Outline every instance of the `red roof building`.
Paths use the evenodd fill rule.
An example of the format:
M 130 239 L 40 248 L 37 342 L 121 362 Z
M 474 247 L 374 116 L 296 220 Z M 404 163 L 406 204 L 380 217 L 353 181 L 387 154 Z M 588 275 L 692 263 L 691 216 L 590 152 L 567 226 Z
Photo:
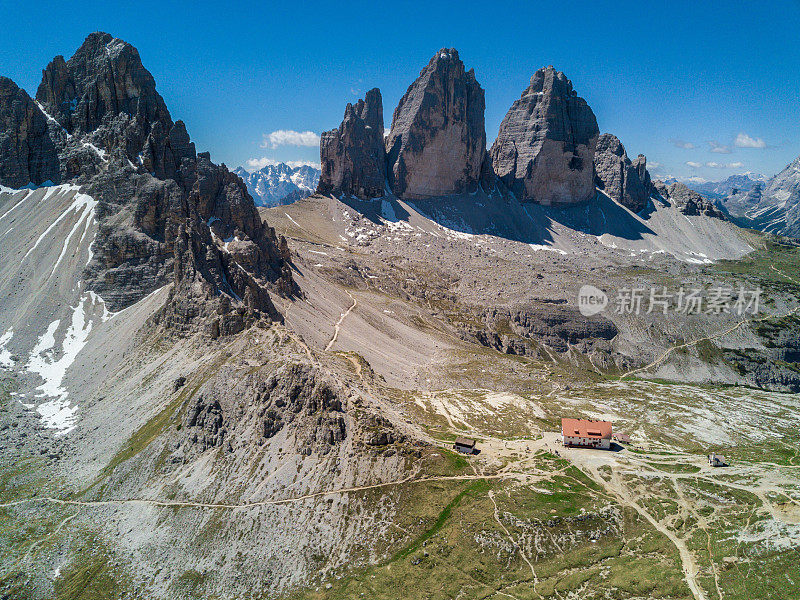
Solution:
M 612 423 L 607 421 L 562 418 L 562 430 L 563 444 L 566 446 L 596 448 L 609 449 L 611 444 L 612 434 Z

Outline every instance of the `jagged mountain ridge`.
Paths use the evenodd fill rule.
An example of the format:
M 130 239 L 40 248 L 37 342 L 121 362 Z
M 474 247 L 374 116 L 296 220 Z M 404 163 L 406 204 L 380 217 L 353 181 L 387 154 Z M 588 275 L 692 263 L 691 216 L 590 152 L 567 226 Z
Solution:
M 684 185 L 654 187 L 644 154 L 631 161 L 619 139 L 610 133 L 600 134 L 595 116 L 585 100 L 579 97 L 568 77 L 551 66 L 537 70 L 521 96 L 507 112 L 491 150 L 480 152 L 475 150 L 485 144 L 484 95 L 473 70 L 467 71 L 456 50 L 443 48 L 432 57 L 396 107 L 391 129 L 382 148 L 383 115 L 380 89 L 372 89 L 356 105 L 348 104 L 340 128 L 323 133 L 320 146 L 322 170 L 317 192 L 342 198 L 349 197 L 365 200 L 392 196 L 405 200 L 420 201 L 475 193 L 479 184 L 487 194 L 497 189 L 499 198 L 510 192 L 519 201 L 558 206 L 598 202 L 598 190 L 635 213 L 645 211 L 654 199 L 665 203 L 672 199 L 681 212 L 723 219 L 725 215 Z
M 317 188 L 320 176 L 320 170 L 310 165 L 291 166 L 285 163 L 279 163 L 272 165 L 268 165 L 258 170 L 250 172 L 241 167 L 236 168 L 233 172 L 241 177 L 245 184 L 256 205 L 262 207 L 269 207 L 289 204 L 312 194 Z
M 0 113 L 7 125 L 1 160 L 0 183 L 12 188 L 28 184 L 75 183 L 98 203 L 94 213 L 100 227 L 85 274 L 88 289 L 97 292 L 114 311 L 126 307 L 172 281 L 176 288 L 162 322 L 185 328 L 197 317 L 209 317 L 224 332 L 242 329 L 244 322 L 262 315 L 279 318 L 266 289 L 271 288 L 281 293 L 291 293 L 292 285 L 286 247 L 258 216 L 253 202 L 240 178 L 212 162 L 208 153 L 197 153 L 182 121 L 173 121 L 150 73 L 144 67 L 135 47 L 106 33 L 91 33 L 69 61 L 58 55 L 46 68 L 34 102 L 8 80 L 3 80 Z M 213 300 L 220 304 L 220 316 L 205 300 Z M 245 309 L 230 309 L 231 302 Z M 28 147 L 38 148 L 32 155 Z

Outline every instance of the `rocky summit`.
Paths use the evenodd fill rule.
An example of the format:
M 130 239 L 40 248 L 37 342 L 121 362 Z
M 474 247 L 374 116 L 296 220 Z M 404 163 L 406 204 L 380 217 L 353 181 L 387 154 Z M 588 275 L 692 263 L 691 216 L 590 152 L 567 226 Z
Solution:
M 386 165 L 384 147 L 384 134 L 382 96 L 379 89 L 375 88 L 367 92 L 365 98 L 358 101 L 355 106 L 348 103 L 345 110 L 344 118 L 338 129 L 325 132 L 321 135 L 320 149 L 321 173 L 317 190 L 321 193 L 345 194 L 365 199 L 383 196 L 386 182 Z
M 403 96 L 394 112 L 391 129 L 386 144 L 389 183 L 396 196 L 406 199 L 419 199 L 456 194 L 474 190 L 480 179 L 486 144 L 484 113 L 485 108 L 484 91 L 477 81 L 473 69 L 467 71 L 456 50 L 452 48 L 443 48 L 433 56 Z
M 35 103 L 8 79 L 0 80 L 0 112 L 5 128 L 2 135 L 0 183 L 12 187 L 49 181 L 76 184 L 98 204 L 95 210 L 99 231 L 85 275 L 88 289 L 100 294 L 112 310 L 123 309 L 170 282 L 176 286 L 162 316 L 163 323 L 184 327 L 206 315 L 210 331 L 234 332 L 259 315 L 279 319 L 266 288 L 292 293 L 292 276 L 286 264 L 288 250 L 259 216 L 242 180 L 223 166 L 213 164 L 208 153 L 197 154 L 182 121 L 174 121 L 134 47 L 106 33 L 92 33 L 69 60 L 57 55 L 44 71 Z
M 618 138 L 611 134 L 605 133 L 599 136 L 594 158 L 595 180 L 597 187 L 605 192 L 611 198 L 634 212 L 638 212 L 645 208 L 650 194 L 652 185 L 649 174 L 646 168 L 646 158 L 640 154 L 633 163 L 628 157 L 624 147 Z
M 536 71 L 519 100 L 514 102 L 501 123 L 497 137 L 490 150 L 493 170 L 499 179 L 521 200 L 528 200 L 545 205 L 577 203 L 591 199 L 595 193 L 593 159 L 599 133 L 596 118 L 585 100 L 577 96 L 569 79 L 562 73 L 550 66 Z

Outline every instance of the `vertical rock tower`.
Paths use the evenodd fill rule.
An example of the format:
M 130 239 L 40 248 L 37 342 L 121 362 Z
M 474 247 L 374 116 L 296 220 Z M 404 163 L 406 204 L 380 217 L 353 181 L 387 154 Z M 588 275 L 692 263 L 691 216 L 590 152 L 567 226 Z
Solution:
M 603 190 L 611 198 L 634 212 L 639 212 L 646 206 L 652 186 L 649 174 L 646 168 L 646 159 L 643 155 L 639 155 L 634 163 L 628 157 L 624 147 L 616 136 L 605 133 L 599 136 L 594 159 L 597 187 Z
M 387 173 L 392 191 L 399 197 L 411 200 L 462 193 L 474 190 L 480 179 L 486 144 L 484 113 L 485 107 L 484 91 L 475 78 L 474 70 L 466 71 L 456 49 L 440 49 L 408 89 L 394 112 L 390 133 L 386 141 Z
M 50 137 L 47 119 L 27 93 L 16 85 L 11 79 L 0 77 L 0 182 L 15 189 L 29 184 L 40 185 L 47 181 L 58 183 L 60 179 L 58 152 L 55 142 Z
M 343 193 L 363 199 L 379 197 L 384 194 L 386 175 L 382 97 L 379 88 L 373 88 L 355 105 L 347 104 L 342 122 L 338 128 L 323 133 L 320 142 L 321 173 L 317 191 L 324 194 L 332 193 L 338 195 Z
M 550 66 L 537 71 L 519 100 L 514 102 L 500 125 L 499 133 L 490 151 L 493 170 L 497 176 L 519 199 L 532 201 L 545 205 L 578 203 L 593 198 L 595 193 L 593 161 L 599 130 L 595 116 L 585 100 L 577 96 L 570 81 L 564 74 Z

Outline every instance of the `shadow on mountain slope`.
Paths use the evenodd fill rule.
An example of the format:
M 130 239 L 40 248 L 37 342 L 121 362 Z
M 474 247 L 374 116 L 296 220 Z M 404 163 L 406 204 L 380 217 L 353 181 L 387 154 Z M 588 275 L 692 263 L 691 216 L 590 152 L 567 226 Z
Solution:
M 556 244 L 559 226 L 594 236 L 606 234 L 629 240 L 642 240 L 645 234 L 656 235 L 654 231 L 628 210 L 600 193 L 591 201 L 568 206 L 552 207 L 520 202 L 511 193 L 502 193 L 496 189 L 487 194 L 480 187 L 475 193 L 404 202 L 392 196 L 367 200 L 344 196 L 339 200 L 377 225 L 384 221 L 395 223 L 409 220 L 410 214 L 409 208 L 447 229 L 470 235 L 486 234 L 524 243 L 547 245 Z M 650 205 L 642 216 L 646 218 L 654 208 Z

